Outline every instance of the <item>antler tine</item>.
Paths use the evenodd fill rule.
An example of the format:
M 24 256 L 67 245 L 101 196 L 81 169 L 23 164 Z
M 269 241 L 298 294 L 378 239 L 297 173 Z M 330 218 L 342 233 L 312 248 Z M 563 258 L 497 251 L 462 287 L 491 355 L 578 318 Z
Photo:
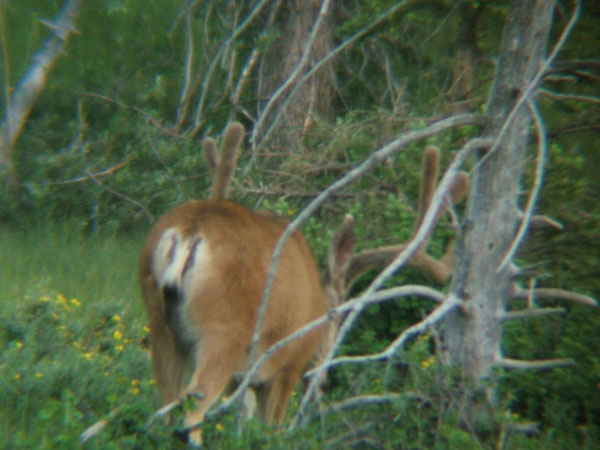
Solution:
M 419 215 L 415 223 L 413 230 L 413 238 L 422 223 L 425 214 L 430 204 L 436 188 L 439 169 L 440 152 L 437 147 L 430 145 L 425 150 L 423 155 L 419 196 Z
M 397 244 L 366 251 L 353 255 L 347 267 L 345 277 L 345 283 L 348 288 L 361 274 L 369 270 L 388 265 L 406 248 L 407 244 Z M 412 239 L 421 225 L 425 214 L 430 204 L 436 189 L 439 169 L 440 151 L 436 146 L 429 146 L 424 150 L 420 188 L 419 214 L 415 222 Z M 450 243 L 444 256 L 437 260 L 426 254 L 425 250 L 429 239 L 426 239 L 406 263 L 420 270 L 437 282 L 443 282 L 449 277 L 453 269 L 452 265 L 454 242 Z M 469 181 L 466 173 L 460 172 L 452 182 L 446 203 L 438 212 L 435 218 L 435 224 L 444 213 L 449 211 L 452 205 L 461 200 L 468 190 Z
M 348 214 L 344 218 L 344 220 L 332 237 L 328 250 L 328 259 L 327 274 L 325 284 L 327 287 L 333 289 L 329 296 L 333 307 L 339 306 L 344 301 L 347 285 L 347 274 L 352 260 L 354 247 L 354 218 Z
M 212 199 L 227 199 L 229 195 L 229 189 L 237 163 L 241 142 L 245 132 L 243 125 L 237 122 L 232 122 L 226 129 L 224 135 L 219 162 L 216 168 L 214 176 L 213 188 L 211 196 Z

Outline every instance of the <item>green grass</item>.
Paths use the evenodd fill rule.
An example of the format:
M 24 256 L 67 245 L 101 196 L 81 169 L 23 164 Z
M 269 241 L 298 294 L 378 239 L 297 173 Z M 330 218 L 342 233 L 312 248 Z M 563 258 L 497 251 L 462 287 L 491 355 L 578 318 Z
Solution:
M 2 276 L 0 291 L 0 419 L 0 440 L 6 448 L 78 448 L 78 433 L 115 408 L 133 409 L 126 417 L 134 417 L 142 411 L 152 412 L 158 400 L 147 355 L 141 344 L 147 334 L 146 317 L 137 284 L 137 254 L 144 237 L 84 236 L 68 223 L 33 229 L 0 229 L 0 272 Z M 132 423 L 122 424 L 118 423 L 107 433 L 91 444 L 89 448 L 127 448 L 135 431 Z M 115 432 L 122 437 L 113 440 Z
M 0 311 L 4 312 L 15 306 L 23 299 L 34 294 L 38 291 L 44 292 L 48 290 L 62 294 L 66 297 L 80 299 L 84 306 L 100 302 L 115 302 L 128 311 L 139 313 L 143 311 L 137 283 L 137 257 L 146 233 L 136 238 L 97 236 L 85 237 L 72 226 L 68 224 L 50 225 L 44 228 L 29 230 L 0 229 L 0 272 L 4 281 L 0 286 Z

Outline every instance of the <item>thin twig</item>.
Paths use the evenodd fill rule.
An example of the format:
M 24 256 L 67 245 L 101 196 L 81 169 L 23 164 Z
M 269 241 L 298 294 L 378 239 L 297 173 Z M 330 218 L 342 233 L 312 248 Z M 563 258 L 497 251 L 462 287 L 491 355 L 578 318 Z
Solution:
M 208 67 L 204 75 L 200 97 L 196 109 L 194 121 L 194 129 L 192 134 L 196 133 L 202 125 L 202 114 L 209 90 L 210 83 L 214 72 L 221 59 L 229 47 L 243 32 L 258 15 L 269 2 L 269 0 L 261 0 L 241 24 L 237 26 L 231 34 L 219 47 Z
M 116 99 L 99 94 L 85 92 L 80 95 L 96 98 L 103 100 L 107 102 L 113 103 L 122 108 L 132 110 L 141 114 L 157 127 L 162 133 L 181 139 L 189 139 L 182 136 L 177 133 L 167 129 L 162 126 L 162 124 L 149 113 L 136 106 L 131 106 L 124 103 Z
M 392 393 L 377 395 L 365 395 L 357 396 L 345 399 L 343 401 L 333 404 L 326 409 L 315 414 L 314 417 L 325 416 L 333 413 L 337 413 L 351 409 L 367 406 L 388 404 L 404 400 L 408 398 L 413 399 L 422 400 L 424 396 L 422 394 L 411 392 L 404 392 L 400 393 Z
M 140 203 L 128 197 L 127 196 L 116 191 L 107 186 L 97 179 L 95 175 L 89 172 L 86 172 L 86 175 L 93 181 L 97 184 L 104 189 L 117 197 L 122 199 L 138 207 L 148 218 L 150 223 L 152 223 L 154 219 L 151 213 Z
M 600 98 L 593 96 L 578 95 L 558 93 L 550 90 L 546 88 L 542 88 L 539 90 L 541 94 L 553 99 L 563 101 L 567 100 L 597 104 L 600 104 Z
M 186 118 L 191 94 L 192 82 L 191 83 L 194 58 L 194 45 L 193 28 L 192 13 L 194 8 L 198 2 L 196 1 L 186 10 L 186 34 L 187 38 L 186 42 L 187 48 L 184 73 L 184 81 L 180 97 L 179 106 L 177 114 L 177 130 L 180 130 L 182 125 Z
M 55 181 L 40 183 L 23 183 L 19 186 L 43 186 L 64 185 L 77 183 L 86 181 L 90 179 L 90 176 L 86 174 L 86 175 L 74 178 L 67 180 Z M 122 168 L 129 163 L 130 160 L 128 159 L 108 169 L 98 172 L 92 174 L 95 178 L 102 177 L 111 175 L 118 170 Z

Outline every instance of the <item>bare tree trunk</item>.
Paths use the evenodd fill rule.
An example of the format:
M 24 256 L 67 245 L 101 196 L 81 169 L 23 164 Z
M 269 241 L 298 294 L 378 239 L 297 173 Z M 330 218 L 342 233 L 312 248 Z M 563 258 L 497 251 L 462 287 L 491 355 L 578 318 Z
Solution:
M 483 136 L 496 140 L 496 145 L 489 152 L 481 151 L 478 155 L 478 165 L 473 175 L 466 215 L 458 241 L 454 278 L 451 287 L 451 293 L 464 301 L 463 311 L 452 313 L 445 322 L 444 329 L 445 356 L 450 364 L 460 366 L 465 377 L 483 384 L 492 375 L 492 370 L 502 358 L 501 353 L 502 324 L 499 318 L 509 300 L 514 294 L 514 272 L 510 264 L 499 270 L 503 259 L 509 251 L 520 224 L 519 200 L 521 180 L 526 158 L 526 146 L 531 117 L 526 101 L 522 102 L 506 128 L 505 123 L 518 100 L 535 77 L 543 62 L 551 21 L 554 2 L 546 0 L 513 0 L 503 35 L 500 55 L 486 113 L 490 121 Z M 493 400 L 493 392 L 489 391 L 488 399 Z
M 314 30 L 323 4 L 321 0 L 294 0 L 283 2 L 278 13 L 278 24 L 279 39 L 262 58 L 260 67 L 258 96 L 261 100 L 263 110 L 275 92 L 288 82 L 287 87 L 278 100 L 272 105 L 264 123 L 270 124 L 279 114 L 279 110 L 290 91 L 295 87 L 297 82 L 312 68 L 312 64 L 327 54 L 331 46 L 331 25 L 329 20 L 325 20 Z M 314 119 L 315 114 L 328 116 L 331 111 L 332 81 L 331 65 L 328 64 L 299 89 L 297 94 L 282 112 L 269 144 L 290 149 L 296 145 L 298 139 Z M 306 47 L 314 31 L 316 33 L 310 49 Z M 265 130 L 258 130 L 258 134 L 262 135 Z M 308 60 L 304 56 L 308 50 Z M 326 4 L 327 10 L 331 9 Z

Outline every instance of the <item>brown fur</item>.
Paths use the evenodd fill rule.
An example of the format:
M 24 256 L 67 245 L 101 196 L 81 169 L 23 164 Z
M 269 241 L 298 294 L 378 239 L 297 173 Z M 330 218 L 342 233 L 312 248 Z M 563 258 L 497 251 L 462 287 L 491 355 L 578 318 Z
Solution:
M 196 391 L 204 396 L 197 404 L 197 409 L 186 417 L 186 427 L 201 422 L 209 406 L 218 398 L 231 380 L 234 372 L 245 370 L 249 347 L 273 250 L 286 224 L 281 219 L 254 212 L 228 201 L 207 200 L 188 202 L 171 210 L 154 226 L 140 255 L 140 280 L 145 304 L 149 314 L 151 353 L 157 383 L 165 405 Z M 304 325 L 325 313 L 327 304 L 314 259 L 301 233 L 295 232 L 285 246 L 277 270 L 261 332 L 258 354 Z M 152 264 L 158 242 L 165 231 L 176 228 L 183 237 L 199 236 L 208 249 L 209 266 L 202 265 L 201 273 L 194 273 L 195 281 L 188 297 L 181 300 L 173 310 L 179 320 L 169 320 L 169 300 L 161 290 Z M 323 330 L 318 329 L 280 349 L 260 370 L 256 381 L 262 385 L 258 395 L 258 404 L 262 419 L 268 423 L 282 422 L 292 389 L 319 345 Z M 185 328 L 185 334 L 192 343 L 191 349 L 180 345 L 181 328 Z M 185 374 L 191 369 L 191 380 L 186 383 Z M 200 266 L 190 269 L 200 271 Z

